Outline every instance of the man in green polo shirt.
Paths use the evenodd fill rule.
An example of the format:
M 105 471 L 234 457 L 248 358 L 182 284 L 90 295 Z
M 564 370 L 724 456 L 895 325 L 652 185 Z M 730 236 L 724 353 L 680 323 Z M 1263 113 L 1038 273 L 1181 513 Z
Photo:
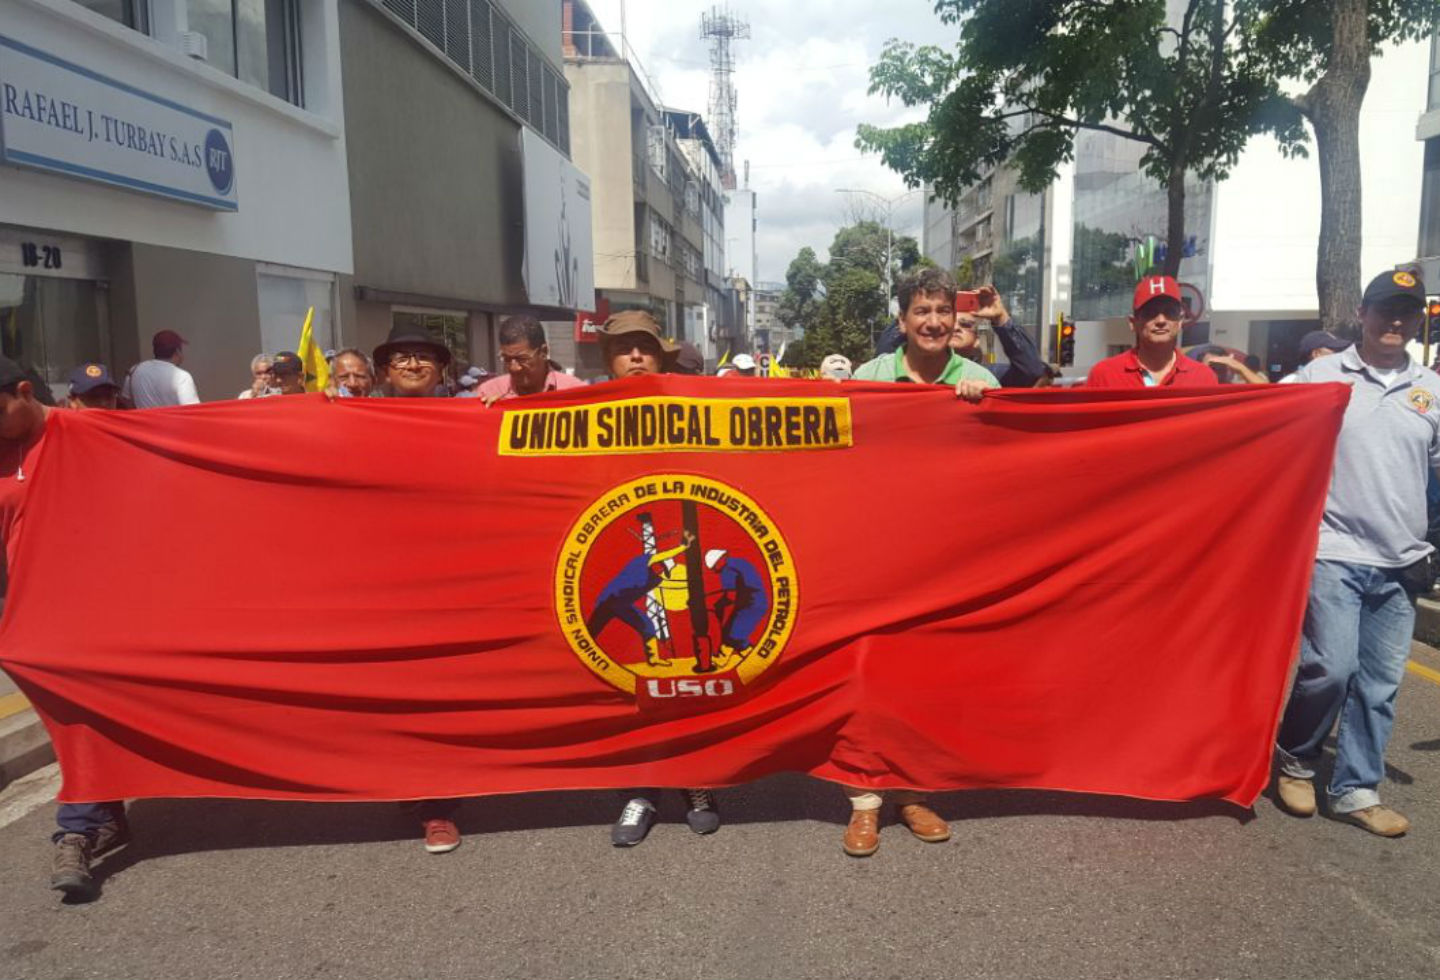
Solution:
M 859 366 L 852 376 L 856 380 L 955 385 L 957 396 L 973 402 L 979 401 L 984 390 L 999 387 L 999 382 L 992 373 L 980 365 L 951 351 L 949 344 L 956 322 L 955 305 L 956 285 L 947 273 L 937 268 L 926 268 L 907 277 L 900 285 L 898 295 L 900 310 L 899 326 L 904 337 L 904 344 L 893 353 L 881 355 Z
M 950 276 L 942 270 L 928 267 L 906 278 L 899 286 L 900 328 L 905 341 L 897 351 L 869 360 L 854 371 L 854 380 L 954 385 L 958 396 L 972 402 L 978 402 L 986 389 L 1000 387 L 998 380 L 985 368 L 951 351 L 949 344 L 956 325 L 955 301 L 956 287 Z M 846 853 L 855 857 L 868 857 L 879 848 L 880 810 L 887 797 L 896 807 L 901 821 L 919 840 L 938 843 L 950 839 L 947 822 L 926 805 L 924 795 L 910 791 L 883 792 L 850 786 L 844 787 L 852 806 L 852 814 L 841 844 Z

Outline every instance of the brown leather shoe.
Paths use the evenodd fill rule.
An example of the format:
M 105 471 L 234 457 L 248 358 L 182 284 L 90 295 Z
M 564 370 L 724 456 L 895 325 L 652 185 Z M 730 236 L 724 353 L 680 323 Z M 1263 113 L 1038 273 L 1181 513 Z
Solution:
M 950 830 L 946 822 L 927 806 L 916 803 L 899 807 L 900 818 L 918 839 L 928 842 L 941 842 L 950 839 Z
M 1277 776 L 1276 789 L 1277 799 L 1282 809 L 1293 815 L 1303 817 L 1313 816 L 1317 811 L 1317 805 L 1315 788 L 1311 779 L 1291 776 L 1282 773 Z
M 1399 837 L 1408 831 L 1410 823 L 1407 818 L 1383 804 L 1377 804 L 1356 811 L 1333 814 L 1337 820 L 1354 824 L 1374 834 L 1388 838 Z
M 865 857 L 874 853 L 879 848 L 879 810 L 855 810 L 852 814 L 843 839 L 843 849 L 848 855 L 856 857 Z

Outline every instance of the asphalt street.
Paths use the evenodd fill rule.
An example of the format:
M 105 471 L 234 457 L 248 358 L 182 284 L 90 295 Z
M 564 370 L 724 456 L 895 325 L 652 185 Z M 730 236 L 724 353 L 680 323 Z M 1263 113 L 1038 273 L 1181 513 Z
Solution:
M 94 904 L 66 905 L 48 887 L 54 767 L 0 793 L 0 978 L 810 977 L 1435 977 L 1440 969 L 1440 652 L 1419 646 L 1401 696 L 1385 799 L 1415 821 L 1408 837 L 1388 841 L 1322 817 L 1295 820 L 1263 797 L 1251 812 L 1216 802 L 1178 805 L 1050 793 L 988 791 L 945 794 L 937 807 L 955 823 L 951 842 L 927 845 L 890 825 L 875 857 L 848 859 L 838 846 L 848 807 L 839 789 L 799 777 L 780 777 L 718 794 L 727 824 L 709 839 L 690 834 L 673 793 L 656 831 L 633 851 L 611 848 L 607 834 L 619 797 L 604 792 L 472 800 L 461 818 L 466 843 L 451 855 L 426 855 L 410 821 L 393 805 L 331 805 L 206 801 L 139 801 L 131 806 L 137 841 L 102 862 L 103 894 Z

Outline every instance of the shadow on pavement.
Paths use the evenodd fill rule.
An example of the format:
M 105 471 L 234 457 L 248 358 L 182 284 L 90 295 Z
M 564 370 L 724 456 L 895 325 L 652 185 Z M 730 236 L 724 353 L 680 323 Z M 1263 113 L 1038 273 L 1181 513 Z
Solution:
M 413 813 L 397 803 L 317 803 L 207 799 L 136 800 L 128 810 L 136 838 L 122 850 L 108 856 L 95 867 L 97 883 L 146 859 L 198 851 L 347 844 L 421 839 L 419 822 Z M 931 805 L 950 821 L 1053 815 L 1156 821 L 1229 817 L 1245 824 L 1254 812 L 1219 801 L 1172 803 L 1048 791 L 978 790 L 932 794 Z M 614 820 L 629 793 L 606 790 L 517 794 L 466 800 L 457 820 L 463 834 L 473 835 L 574 827 L 602 827 Z M 725 823 L 732 825 L 810 821 L 843 826 L 850 810 L 840 787 L 791 773 L 716 792 Z M 662 821 L 683 822 L 684 802 L 678 790 L 664 790 L 658 801 Z

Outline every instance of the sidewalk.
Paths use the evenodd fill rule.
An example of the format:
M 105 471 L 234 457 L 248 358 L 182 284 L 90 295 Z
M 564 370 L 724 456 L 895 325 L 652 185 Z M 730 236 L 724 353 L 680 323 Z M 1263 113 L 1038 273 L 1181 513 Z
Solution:
M 14 781 L 54 761 L 54 753 L 43 725 L 23 694 L 18 692 L 13 682 L 4 672 L 0 670 L 0 790 Z

